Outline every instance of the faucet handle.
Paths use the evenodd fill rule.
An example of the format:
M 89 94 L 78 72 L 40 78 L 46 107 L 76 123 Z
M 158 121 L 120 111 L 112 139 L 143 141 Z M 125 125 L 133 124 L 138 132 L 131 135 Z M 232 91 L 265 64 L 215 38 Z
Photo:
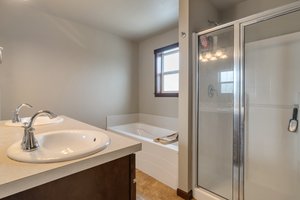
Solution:
M 30 108 L 34 107 L 27 103 L 23 103 L 19 105 L 16 109 L 13 114 L 12 122 L 14 123 L 21 122 L 21 120 L 19 114 L 20 111 L 22 107 L 26 107 Z
M 16 112 L 19 112 L 22 107 L 25 107 L 32 108 L 33 106 L 27 103 L 23 103 L 21 104 L 16 108 Z

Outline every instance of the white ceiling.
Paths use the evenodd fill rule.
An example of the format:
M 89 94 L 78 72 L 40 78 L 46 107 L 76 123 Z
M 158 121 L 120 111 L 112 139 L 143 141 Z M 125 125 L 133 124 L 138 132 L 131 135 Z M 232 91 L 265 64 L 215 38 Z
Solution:
M 179 8 L 179 0 L 0 0 L 1 3 L 5 2 L 8 4 L 25 4 L 47 13 L 60 17 L 88 25 L 98 29 L 107 31 L 123 37 L 129 39 L 137 41 L 141 40 L 153 35 L 176 27 L 178 22 Z M 244 0 L 210 0 L 218 10 L 225 9 Z
M 126 38 L 134 40 L 140 40 L 159 32 L 170 29 L 177 26 L 179 9 L 179 0 L 23 0 L 50 14 L 93 26 L 93 27 L 111 32 Z

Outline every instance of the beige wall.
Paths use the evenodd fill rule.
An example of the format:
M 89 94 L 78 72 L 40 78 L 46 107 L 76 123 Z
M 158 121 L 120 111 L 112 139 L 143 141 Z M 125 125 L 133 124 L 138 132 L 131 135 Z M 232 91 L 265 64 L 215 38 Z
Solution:
M 139 43 L 139 112 L 149 114 L 151 114 L 172 117 L 178 117 L 178 97 L 154 97 L 154 50 L 168 45 L 173 44 L 178 42 L 178 29 L 176 28 L 169 31 L 155 36 L 147 39 Z
M 180 64 L 180 84 L 179 107 L 179 131 L 180 135 L 179 142 L 179 189 L 188 192 L 193 188 L 192 181 L 192 147 L 193 143 L 192 138 L 192 75 L 193 68 L 192 49 L 192 33 L 195 32 L 206 29 L 209 25 L 207 21 L 208 19 L 217 21 L 218 17 L 217 11 L 208 0 L 180 0 L 179 23 Z M 181 32 L 186 33 L 186 37 L 181 36 Z
M 132 113 L 138 111 L 138 86 L 137 61 L 138 49 L 136 44 L 109 33 L 97 30 L 66 20 L 49 15 L 25 4 L 19 4 L 12 1 L 8 3 L 0 2 L 0 46 L 4 46 L 3 64 L 0 65 L 0 83 L 1 119 L 9 119 L 14 108 L 20 103 L 27 102 L 34 106 L 34 111 L 41 109 L 49 109 L 58 114 L 62 114 L 101 127 L 105 127 L 106 115 L 113 114 Z M 23 115 L 28 115 L 34 112 L 24 109 Z
M 233 6 L 221 12 L 220 17 L 220 21 L 223 23 L 232 21 L 257 13 L 270 9 L 274 8 L 290 3 L 297 1 L 298 0 L 246 0 Z

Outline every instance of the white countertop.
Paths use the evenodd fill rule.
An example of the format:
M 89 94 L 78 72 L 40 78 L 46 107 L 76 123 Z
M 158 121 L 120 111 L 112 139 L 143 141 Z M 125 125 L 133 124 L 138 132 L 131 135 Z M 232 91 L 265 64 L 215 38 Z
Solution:
M 2 198 L 19 192 L 69 175 L 122 157 L 141 150 L 141 144 L 139 142 L 102 129 L 92 126 L 64 116 L 62 116 L 64 119 L 63 123 L 46 125 L 35 126 L 36 134 L 47 131 L 66 129 L 79 129 L 98 130 L 108 135 L 111 140 L 111 144 L 105 149 L 97 153 L 87 157 L 75 160 L 63 162 L 38 164 L 17 162 L 8 158 L 6 154 L 6 151 L 9 146 L 23 137 L 23 127 L 9 127 L 4 125 L 5 121 L 0 121 L 0 198 Z

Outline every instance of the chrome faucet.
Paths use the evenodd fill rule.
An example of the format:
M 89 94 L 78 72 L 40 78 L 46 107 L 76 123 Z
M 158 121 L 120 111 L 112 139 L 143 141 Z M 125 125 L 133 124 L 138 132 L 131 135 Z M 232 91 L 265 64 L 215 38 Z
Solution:
M 40 116 L 47 116 L 51 119 L 57 117 L 57 115 L 49 111 L 45 110 L 41 110 L 39 111 L 31 117 L 30 121 L 24 125 L 24 135 L 22 141 L 21 146 L 24 151 L 32 151 L 36 150 L 39 146 L 38 142 L 34 136 L 34 131 L 36 130 L 32 127 L 36 119 Z
M 32 108 L 32 106 L 30 104 L 24 103 L 20 105 L 19 105 L 13 113 L 13 115 L 12 122 L 15 123 L 21 122 L 21 119 L 19 113 L 21 109 L 21 108 L 25 107 Z

